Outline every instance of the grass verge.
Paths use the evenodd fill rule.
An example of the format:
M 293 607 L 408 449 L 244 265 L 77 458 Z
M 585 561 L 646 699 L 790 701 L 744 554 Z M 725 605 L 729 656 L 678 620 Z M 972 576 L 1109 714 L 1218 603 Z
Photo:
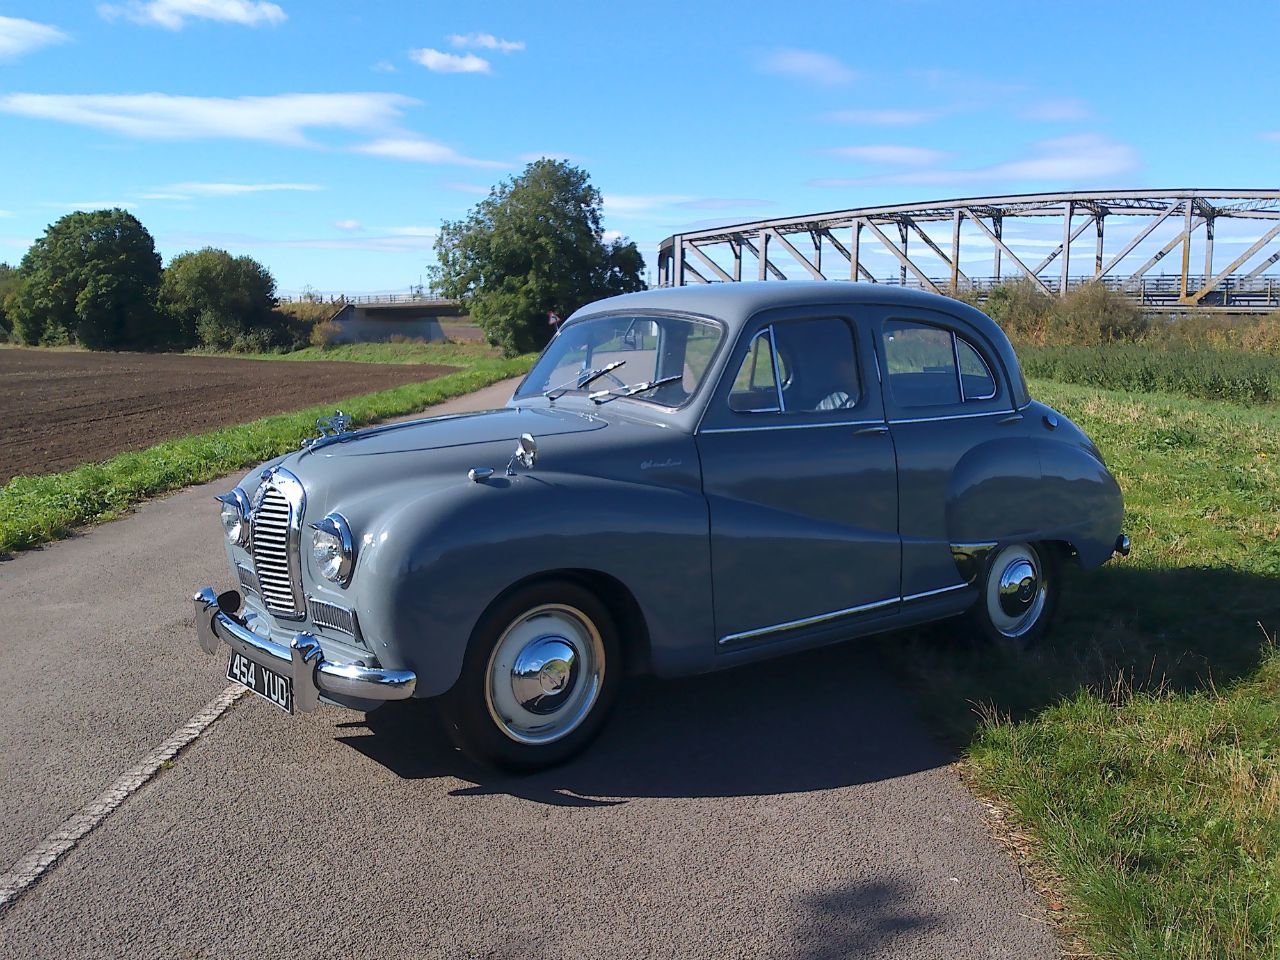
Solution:
M 1071 575 L 1058 627 L 1044 646 L 1019 655 L 956 643 L 953 626 L 884 639 L 881 648 L 943 730 L 967 749 L 967 765 L 975 783 L 1012 811 L 1018 826 L 1038 839 L 1038 855 L 1065 883 L 1074 931 L 1097 956 L 1129 958 L 1280 957 L 1280 660 L 1266 634 L 1280 626 L 1280 412 L 1157 394 L 1137 395 L 1036 381 L 1032 392 L 1076 420 L 1098 443 L 1125 491 L 1134 555 L 1090 573 Z
M 1060 382 L 1139 392 L 1166 391 L 1194 398 L 1223 400 L 1248 405 L 1280 403 L 1280 356 L 1238 351 L 1173 347 L 1165 348 L 1131 344 L 1110 344 L 1103 346 L 1066 346 L 1021 348 L 1019 355 L 1026 375 Z
M 142 451 L 120 454 L 100 464 L 87 464 L 67 472 L 15 478 L 0 488 L 0 553 L 29 548 L 66 535 L 75 526 L 111 518 L 141 500 L 192 484 L 208 481 L 234 470 L 270 459 L 297 447 L 304 438 L 314 434 L 316 417 L 331 415 L 335 405 L 331 403 L 290 414 L 279 415 L 158 444 Z M 488 357 L 468 360 L 469 368 L 436 379 L 343 400 L 339 404 L 360 425 L 413 412 L 527 371 L 534 358 L 523 357 L 507 360 Z M 431 359 L 406 362 L 439 362 L 434 354 Z M 324 353 L 323 359 L 342 359 Z

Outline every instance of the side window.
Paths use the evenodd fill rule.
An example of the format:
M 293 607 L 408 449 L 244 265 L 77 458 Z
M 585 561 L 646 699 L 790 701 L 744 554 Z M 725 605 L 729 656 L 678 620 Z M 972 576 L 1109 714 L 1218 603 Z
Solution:
M 957 404 L 961 401 L 960 391 L 951 332 L 940 328 L 902 320 L 888 320 L 884 325 L 885 356 L 891 393 L 896 403 L 903 407 L 916 407 Z
M 903 407 L 942 406 L 995 398 L 997 386 L 990 367 L 979 352 L 968 341 L 951 331 L 925 324 L 902 320 L 888 320 L 884 326 L 885 356 L 891 393 L 896 403 Z
M 762 412 L 779 412 L 777 381 L 769 328 L 765 328 L 754 336 L 733 383 L 729 401 L 730 408 L 737 412 L 757 413 Z
M 963 398 L 966 402 L 994 398 L 997 391 L 995 380 L 986 362 L 974 347 L 964 339 L 956 335 L 956 349 L 959 362 Z
M 862 393 L 852 331 L 848 323 L 838 318 L 816 319 L 781 322 L 774 325 L 774 340 L 783 376 L 783 404 L 786 412 L 823 412 L 856 407 Z

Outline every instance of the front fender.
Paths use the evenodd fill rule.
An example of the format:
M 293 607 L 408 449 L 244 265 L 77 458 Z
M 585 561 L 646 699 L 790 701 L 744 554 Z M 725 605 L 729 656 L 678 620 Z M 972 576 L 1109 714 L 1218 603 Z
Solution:
M 448 690 L 457 679 L 473 627 L 488 605 L 511 585 L 549 571 L 586 570 L 607 574 L 631 590 L 646 620 L 654 669 L 661 673 L 695 672 L 711 665 L 713 642 L 708 515 L 700 490 L 685 486 L 666 486 L 557 473 L 540 469 L 510 478 L 498 475 L 480 484 L 463 479 L 425 495 L 401 501 L 368 527 L 366 554 L 361 571 L 362 616 L 383 666 L 414 670 L 419 678 L 416 696 L 435 696 Z

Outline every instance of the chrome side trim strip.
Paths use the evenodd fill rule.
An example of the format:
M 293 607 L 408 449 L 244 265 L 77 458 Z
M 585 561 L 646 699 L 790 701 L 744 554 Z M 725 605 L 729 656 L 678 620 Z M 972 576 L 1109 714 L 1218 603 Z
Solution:
M 1011 412 L 1007 409 L 1003 410 L 925 417 L 894 419 L 889 420 L 890 425 L 930 422 L 996 416 L 1005 416 Z
M 708 428 L 699 430 L 698 434 L 754 432 L 761 431 L 828 428 L 833 427 L 855 427 L 886 424 L 885 420 L 858 420 L 850 421 L 811 423 L 770 424 L 739 427 Z
M 724 636 L 719 639 L 718 645 L 728 645 L 756 637 L 815 625 L 847 616 L 870 611 L 901 603 L 901 597 L 887 599 L 791 621 Z
M 969 586 L 969 584 L 962 583 L 958 584 L 901 597 L 903 602 L 910 602 L 963 589 Z

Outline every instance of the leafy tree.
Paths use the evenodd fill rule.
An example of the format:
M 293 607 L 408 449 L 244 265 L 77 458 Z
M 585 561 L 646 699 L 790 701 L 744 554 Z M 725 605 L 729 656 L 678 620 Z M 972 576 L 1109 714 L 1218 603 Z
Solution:
M 0 263 L 0 342 L 4 342 L 9 338 L 10 330 L 10 322 L 6 319 L 5 302 L 8 296 L 16 285 L 17 281 L 16 271 L 9 263 Z
M 16 339 L 26 344 L 76 342 L 92 349 L 153 346 L 161 335 L 154 306 L 162 268 L 151 235 L 134 216 L 120 209 L 70 213 L 51 225 L 26 253 L 19 267 L 17 284 L 5 303 Z
M 493 343 L 511 355 L 542 347 L 553 333 L 546 316 L 550 310 L 564 317 L 591 300 L 642 289 L 643 260 L 634 243 L 620 238 L 605 242 L 601 225 L 601 196 L 585 171 L 568 163 L 544 158 L 529 164 L 521 175 L 501 183 L 462 220 L 443 223 L 435 247 L 439 263 L 431 269 L 433 287 L 443 295 L 459 300 Z
M 187 344 L 198 342 L 207 347 L 230 349 L 255 331 L 266 331 L 266 340 L 280 323 L 274 313 L 276 302 L 276 283 L 266 267 L 248 256 L 233 257 L 223 249 L 206 248 L 198 251 L 183 253 L 173 259 L 164 272 L 159 299 L 161 307 L 172 319 L 175 339 Z M 265 339 L 261 332 L 255 339 Z

